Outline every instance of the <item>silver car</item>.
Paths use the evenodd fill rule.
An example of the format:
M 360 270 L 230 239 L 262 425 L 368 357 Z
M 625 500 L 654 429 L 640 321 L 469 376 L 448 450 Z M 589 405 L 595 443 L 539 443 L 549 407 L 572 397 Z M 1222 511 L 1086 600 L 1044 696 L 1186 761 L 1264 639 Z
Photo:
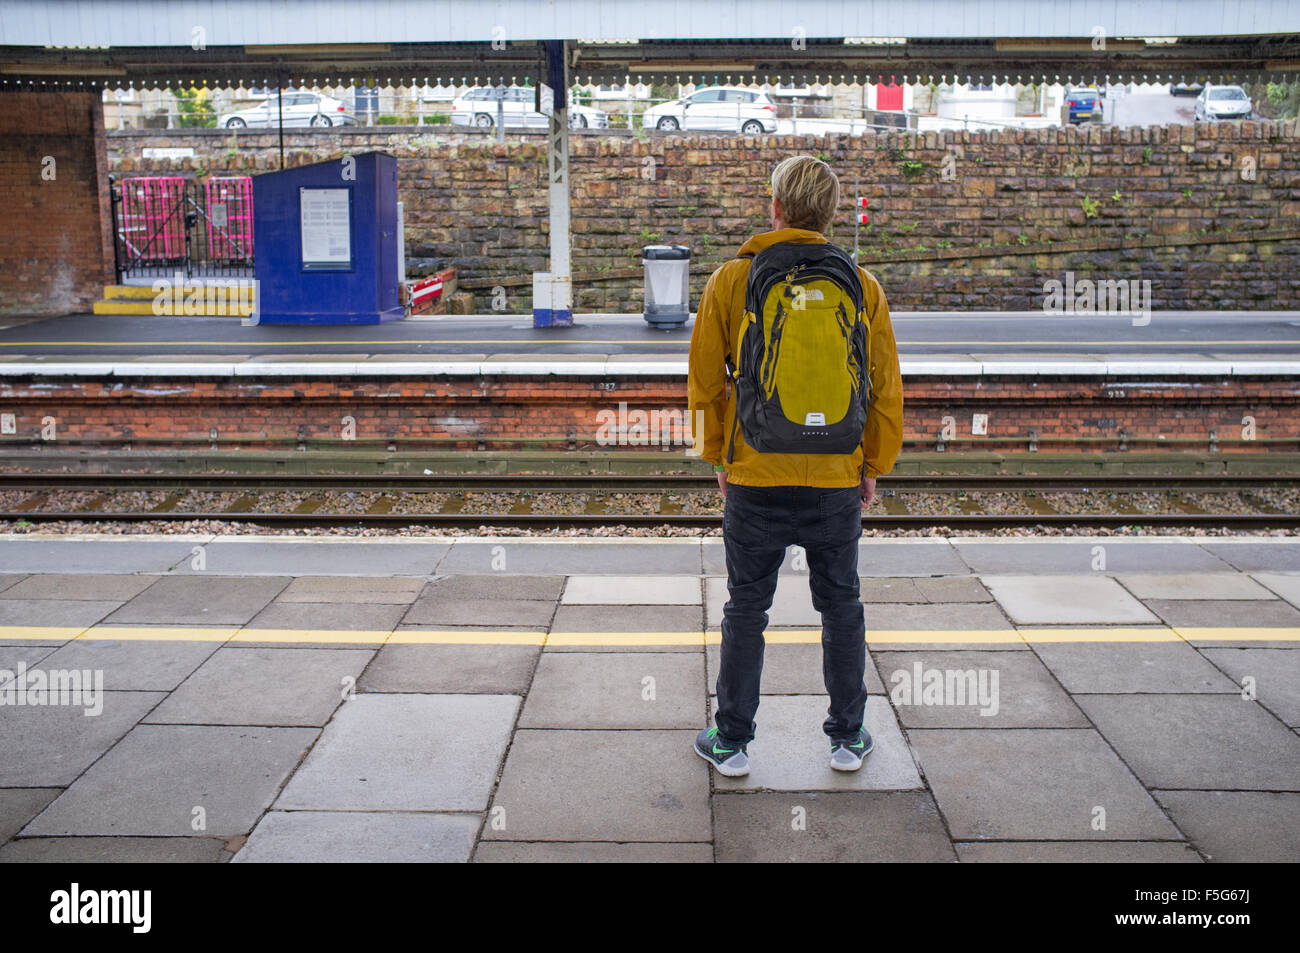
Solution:
M 534 88 L 513 86 L 501 89 L 490 87 L 475 87 L 457 98 L 451 103 L 450 122 L 457 126 L 473 126 L 485 129 L 493 128 L 496 122 L 498 92 L 502 99 L 501 110 L 504 128 L 527 128 L 546 129 L 550 123 L 548 117 L 535 109 L 535 92 Z M 572 104 L 568 107 L 570 128 L 609 128 L 608 115 L 601 110 L 579 104 Z
M 681 99 L 651 107 L 642 114 L 642 128 L 667 132 L 705 130 L 722 131 L 752 135 L 776 132 L 778 127 L 776 106 L 766 92 L 757 91 L 736 87 L 709 87 L 695 92 Z
M 288 91 L 283 94 L 283 126 L 288 127 L 301 127 L 305 126 L 326 127 L 355 123 L 355 117 L 347 111 L 342 101 L 318 93 L 302 91 Z M 225 128 L 274 128 L 280 124 L 281 107 L 278 95 L 273 93 L 263 102 L 255 106 L 235 112 L 219 115 L 218 126 Z
M 1195 105 L 1194 116 L 1196 121 L 1231 120 L 1243 120 L 1252 118 L 1253 112 L 1251 99 L 1240 86 L 1221 86 L 1207 85 L 1198 97 Z

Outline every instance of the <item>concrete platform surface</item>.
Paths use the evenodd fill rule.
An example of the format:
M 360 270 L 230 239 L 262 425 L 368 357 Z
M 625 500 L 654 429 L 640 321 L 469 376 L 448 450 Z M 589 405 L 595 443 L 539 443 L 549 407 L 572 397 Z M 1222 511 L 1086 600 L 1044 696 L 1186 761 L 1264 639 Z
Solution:
M 551 862 L 868 861 L 983 862 L 1175 862 L 1298 860 L 1300 844 L 1300 540 L 1285 538 L 953 538 L 865 541 L 860 549 L 861 597 L 867 626 L 866 725 L 876 744 L 859 773 L 830 771 L 820 625 L 800 564 L 787 561 L 775 588 L 749 776 L 716 777 L 691 748 L 715 707 L 727 579 L 717 540 L 476 538 L 382 539 L 0 536 L 0 862 Z M 191 568 L 194 546 L 209 552 L 206 570 Z

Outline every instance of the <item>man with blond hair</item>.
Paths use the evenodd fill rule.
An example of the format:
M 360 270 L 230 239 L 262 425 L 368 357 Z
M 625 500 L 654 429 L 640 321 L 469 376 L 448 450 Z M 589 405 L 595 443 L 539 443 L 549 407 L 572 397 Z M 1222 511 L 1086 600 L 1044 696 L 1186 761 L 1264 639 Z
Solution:
M 865 628 L 857 568 L 862 509 L 873 501 L 876 477 L 890 471 L 902 447 L 902 387 L 895 342 L 885 296 L 877 280 L 825 237 L 839 204 L 839 181 L 826 163 L 806 154 L 781 161 L 772 173 L 771 230 L 754 236 L 710 277 L 700 301 L 690 349 L 688 395 L 691 420 L 703 422 L 696 446 L 713 466 L 725 501 L 724 534 L 729 600 L 724 607 L 715 724 L 699 732 L 694 750 L 725 776 L 748 774 L 748 744 L 754 739 L 768 615 L 787 548 L 795 544 L 805 549 L 813 604 L 822 617 L 823 674 L 830 703 L 823 729 L 830 741 L 832 770 L 857 771 L 874 745 L 865 724 Z

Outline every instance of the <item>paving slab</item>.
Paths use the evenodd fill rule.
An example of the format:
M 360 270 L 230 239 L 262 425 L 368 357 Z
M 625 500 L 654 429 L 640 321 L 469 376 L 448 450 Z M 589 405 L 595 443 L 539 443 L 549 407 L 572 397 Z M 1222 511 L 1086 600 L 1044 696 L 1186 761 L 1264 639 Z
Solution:
M 868 696 L 864 723 L 875 740 L 875 748 L 858 772 L 836 772 L 829 767 L 830 744 L 821 727 L 827 715 L 828 702 L 824 696 L 806 695 L 768 696 L 762 696 L 756 719 L 756 739 L 748 746 L 751 774 L 742 778 L 714 777 L 716 791 L 772 790 L 798 791 L 906 790 L 924 786 L 887 698 L 881 696 Z
M 472 625 L 545 627 L 550 624 L 556 608 L 556 602 L 545 600 L 504 599 L 459 600 L 423 594 L 405 613 L 401 621 L 407 625 L 440 626 Z
M 1238 687 L 1212 665 L 1195 649 L 1180 640 L 1173 642 L 1034 642 L 1034 651 L 1070 693 L 1216 693 L 1239 691 Z
M 84 536 L 32 537 L 0 539 L 0 571 L 32 573 L 112 574 L 165 573 L 183 561 L 188 563 L 194 547 L 210 537 L 190 537 L 106 539 Z
M 838 862 L 953 862 L 956 857 L 933 799 L 928 792 L 874 792 L 717 794 L 713 800 L 718 862 L 762 863 L 781 862 L 815 863 Z
M 645 729 L 700 728 L 703 716 L 704 661 L 699 654 L 643 653 L 544 653 L 539 661 L 518 726 L 522 728 L 590 729 L 605 728 Z
M 1042 624 L 1105 624 L 1152 623 L 1159 620 L 1111 577 L 1095 575 L 1054 576 L 1034 575 L 982 576 L 981 580 L 1014 623 L 1027 625 Z
M 246 843 L 233 859 L 232 863 L 462 863 L 468 861 L 483 817 L 477 814 L 438 814 L 422 813 L 270 811 L 260 821 Z
M 0 687 L 16 676 L 19 665 L 24 665 L 31 669 L 58 649 L 54 646 L 31 644 L 0 646 Z M 56 668 L 65 668 L 70 666 L 55 665 Z
M 246 624 L 286 587 L 290 580 L 284 576 L 252 577 L 205 575 L 165 577 L 107 617 L 108 622 L 122 624 L 153 623 L 172 625 L 206 624 L 211 625 Z
M 1300 573 L 1294 574 L 1256 572 L 1252 577 L 1278 596 L 1295 606 L 1300 607 Z
M 955 840 L 1179 840 L 1179 834 L 1147 792 L 1100 735 L 1091 729 L 912 729 L 908 735 Z M 1105 830 L 1093 830 L 1097 807 L 1105 810 Z
M 1147 787 L 1166 788 L 1300 790 L 1300 739 L 1256 702 L 1243 700 L 1239 695 L 1077 695 L 1074 699 Z
M 109 617 L 113 612 L 123 605 L 122 601 L 65 600 L 49 599 L 35 600 L 15 599 L 0 599 L 0 626 L 55 627 L 78 628 L 83 629 Z
M 917 578 L 913 581 L 926 602 L 937 603 L 971 603 L 992 601 L 993 597 L 975 576 L 937 576 Z
M 361 631 L 372 632 L 390 632 L 399 625 L 409 608 L 408 604 L 344 602 L 332 603 L 283 602 L 276 600 L 257 613 L 247 624 L 248 629 L 294 629 L 333 632 Z
M 878 656 L 879 673 L 903 726 L 910 728 L 1010 728 L 1087 727 L 1089 722 L 1045 666 L 1030 652 L 973 651 L 945 652 L 929 651 L 894 652 Z
M 1002 842 L 996 843 L 960 842 L 955 845 L 958 857 L 964 863 L 1202 863 L 1201 858 L 1190 845 L 1173 842 L 1098 842 L 1057 841 L 1053 842 Z
M 701 571 L 699 540 L 657 540 L 652 543 L 591 542 L 578 544 L 571 540 L 559 540 L 551 542 L 524 542 L 514 539 L 503 539 L 499 541 L 456 541 L 437 567 L 439 573 L 482 573 L 492 571 L 494 560 L 504 559 L 510 573 L 535 574 L 563 573 L 568 574 L 617 573 L 654 574 L 694 574 Z
M 1148 599 L 1145 604 L 1167 624 L 1176 628 L 1241 628 L 1278 627 L 1289 628 L 1300 627 L 1300 609 L 1281 599 L 1263 600 L 1202 600 L 1184 599 L 1174 600 Z
M 305 576 L 294 579 L 275 599 L 275 603 L 342 603 L 396 605 L 408 605 L 414 601 L 426 584 L 424 578 L 399 576 L 388 577 L 354 576 Z
M 157 575 L 90 574 L 50 573 L 27 576 L 20 582 L 7 588 L 0 588 L 0 600 L 11 599 L 56 600 L 83 600 L 105 602 L 124 602 L 134 597 L 152 585 L 161 577 Z
M 432 600 L 453 601 L 465 600 L 472 601 L 494 600 L 498 599 L 556 601 L 560 599 L 566 577 L 562 575 L 522 575 L 501 571 L 483 574 L 461 574 L 440 576 L 429 582 L 421 595 Z
M 205 545 L 205 569 L 195 571 L 188 560 L 176 567 L 176 572 L 184 574 L 209 573 L 228 573 L 249 576 L 267 575 L 272 576 L 407 576 L 422 577 L 431 574 L 438 562 L 448 551 L 451 543 L 441 541 L 397 542 L 357 542 L 315 539 L 311 541 L 241 540 L 219 538 Z
M 699 575 L 620 576 L 584 575 L 570 575 L 561 602 L 566 605 L 647 605 L 660 606 L 673 605 L 684 606 L 699 605 L 702 599 Z
M 1116 573 L 1149 571 L 1154 567 L 1170 572 L 1229 571 L 1233 566 L 1197 545 L 1178 541 L 1119 541 L 1109 537 L 1078 537 L 1056 542 L 1009 540 L 1005 542 L 970 541 L 959 538 L 952 540 L 953 547 L 974 572 L 981 574 L 1055 573 L 1084 574 L 1092 572 L 1098 555 L 1104 554 L 1104 572 Z
M 1179 791 L 1157 790 L 1155 796 L 1186 835 L 1213 862 L 1240 863 L 1295 863 L 1300 856 L 1300 794 L 1232 791 Z
M 56 797 L 62 792 L 60 788 L 48 787 L 46 788 L 0 788 L 0 845 L 9 840 Z
M 176 687 L 218 649 L 228 630 L 221 629 L 222 637 L 209 642 L 160 640 L 156 641 L 110 639 L 111 627 L 101 627 L 91 631 L 101 638 L 80 638 L 65 644 L 45 660 L 47 668 L 102 671 L 105 688 L 110 690 L 168 692 Z
M 860 581 L 860 600 L 865 603 L 924 603 L 930 601 L 918 588 L 917 580 L 909 577 L 862 577 Z M 953 577 L 964 579 L 968 577 Z
M 805 643 L 768 642 L 765 647 L 761 689 L 764 694 L 778 695 L 793 694 L 826 695 L 823 671 L 823 654 L 820 640 Z M 720 643 L 713 642 L 706 647 L 707 673 L 707 685 L 709 693 L 715 695 L 720 663 Z M 868 652 L 865 681 L 870 694 L 885 694 L 885 689 Z
M 521 729 L 515 734 L 483 834 L 484 840 L 528 841 L 703 842 L 711 839 L 708 766 L 690 750 L 697 730 L 585 731 Z
M 20 838 L 0 848 L 0 863 L 102 863 L 111 864 L 134 863 L 222 863 L 232 857 L 226 849 L 226 840 L 218 837 L 181 836 L 173 837 L 78 837 L 36 837 Z
M 918 643 L 937 649 L 974 649 L 995 647 L 999 650 L 1029 650 L 996 602 L 976 603 L 872 604 L 866 608 L 867 641 L 873 651 L 913 650 Z
M 171 725 L 140 725 L 80 777 L 21 833 L 25 836 L 44 835 L 191 836 L 197 808 L 202 808 L 207 835 L 226 837 L 248 834 L 318 733 L 318 729 Z
M 392 811 L 484 811 L 514 724 L 519 698 L 513 695 L 474 695 L 358 694 L 341 708 L 274 805 L 281 810 Z
M 883 539 L 865 539 L 859 543 L 858 571 L 860 576 L 869 577 L 883 576 L 888 577 L 906 576 L 911 577 L 957 575 L 969 573 L 969 569 L 955 548 L 946 540 Z
M 5 752 L 0 762 L 0 787 L 65 787 L 71 784 L 83 771 L 127 733 L 137 722 L 164 698 L 164 694 L 144 692 L 117 692 L 104 690 L 101 701 L 102 711 L 97 715 L 87 715 L 84 705 L 28 706 L 5 706 L 0 722 L 0 751 Z
M 821 614 L 813 606 L 808 573 L 794 573 L 779 575 L 771 607 L 768 611 L 769 626 L 821 626 Z M 705 579 L 707 623 L 710 627 L 720 626 L 723 616 L 724 607 L 729 598 L 726 577 L 709 577 Z
M 709 843 L 666 843 L 534 842 L 530 843 L 485 841 L 480 843 L 474 855 L 474 862 L 479 863 L 709 863 L 713 861 L 713 845 Z
M 1202 655 L 1225 673 L 1234 691 L 1241 691 L 1244 679 L 1253 678 L 1255 696 L 1262 705 L 1291 727 L 1300 727 L 1300 652 L 1293 650 L 1266 648 L 1206 648 L 1200 650 Z
M 701 606 L 571 606 L 561 605 L 555 613 L 545 651 L 663 651 L 700 652 L 704 645 L 703 612 Z
M 527 692 L 541 649 L 540 645 L 384 645 L 366 669 L 358 685 L 361 692 L 416 693 L 504 694 L 522 695 Z
M 26 573 L 0 573 L 0 593 L 4 593 L 28 577 Z
M 1295 539 L 1272 542 L 1221 541 L 1200 543 L 1201 547 L 1235 568 L 1247 572 L 1300 572 L 1300 548 Z
M 1183 599 L 1248 600 L 1276 598 L 1274 594 L 1247 575 L 1239 572 L 1209 572 L 1205 573 L 1158 573 L 1122 574 L 1116 577 L 1117 581 L 1138 599 L 1160 599 L 1164 600 Z
M 147 717 L 146 723 L 301 726 L 323 726 L 354 686 L 374 652 L 364 650 L 222 647 L 198 668 Z
M 909 577 L 968 573 L 969 569 L 946 540 L 923 540 L 901 539 L 877 540 L 865 539 L 859 545 L 859 575 L 866 577 Z M 724 542 L 717 537 L 703 540 L 703 571 L 707 574 L 726 574 Z M 797 562 L 797 547 L 790 547 L 780 571 L 784 574 L 807 573 L 806 562 Z

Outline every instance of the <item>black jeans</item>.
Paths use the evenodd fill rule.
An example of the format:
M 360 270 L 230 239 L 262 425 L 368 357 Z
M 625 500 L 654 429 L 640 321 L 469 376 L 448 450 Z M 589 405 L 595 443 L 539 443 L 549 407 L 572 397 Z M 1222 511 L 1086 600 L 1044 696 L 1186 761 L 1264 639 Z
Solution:
M 823 728 L 832 741 L 856 741 L 863 722 L 867 692 L 864 682 L 866 659 L 864 610 L 859 598 L 858 545 L 862 532 L 859 488 L 826 489 L 800 486 L 757 487 L 729 484 L 725 503 L 724 538 L 730 598 L 724 608 L 715 722 L 721 739 L 736 745 L 746 744 L 754 738 L 765 643 L 764 632 L 786 549 L 794 543 L 805 549 L 813 604 L 822 616 L 823 676 L 831 704 Z

